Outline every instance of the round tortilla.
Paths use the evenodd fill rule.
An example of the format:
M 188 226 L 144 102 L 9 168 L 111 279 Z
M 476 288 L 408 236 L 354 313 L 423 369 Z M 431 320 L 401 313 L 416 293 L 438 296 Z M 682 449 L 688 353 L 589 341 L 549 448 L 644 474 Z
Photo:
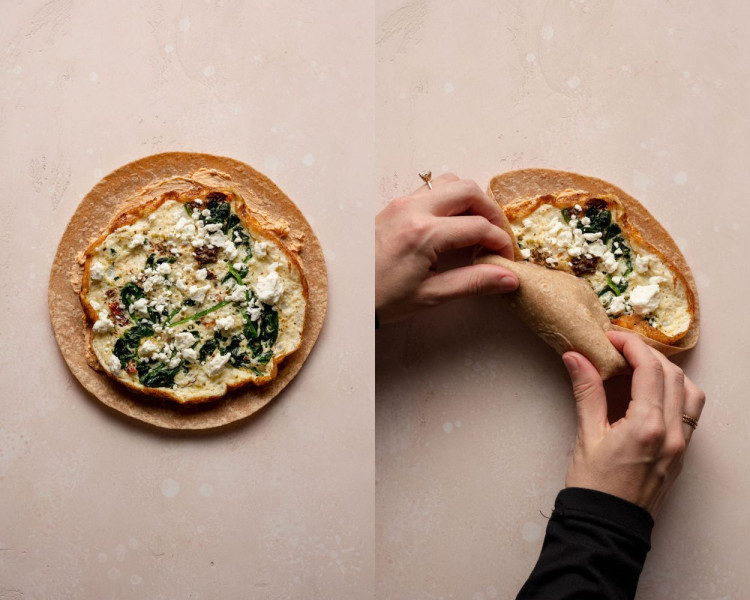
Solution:
M 200 430 L 221 427 L 250 416 L 271 401 L 296 375 L 313 347 L 323 325 L 327 304 L 327 273 L 322 248 L 312 228 L 298 208 L 270 179 L 243 163 L 229 158 L 197 153 L 171 152 L 151 156 L 129 163 L 106 176 L 84 197 L 63 234 L 51 269 L 48 298 L 52 326 L 63 357 L 74 375 L 84 387 L 105 405 L 134 419 L 167 429 Z M 280 365 L 277 377 L 265 386 L 238 390 L 214 402 L 196 406 L 186 406 L 145 396 L 120 385 L 102 372 L 91 367 L 87 358 L 86 321 L 79 298 L 82 270 L 79 260 L 91 240 L 100 234 L 116 214 L 145 187 L 174 176 L 190 174 L 202 168 L 216 169 L 230 176 L 237 190 L 246 200 L 252 213 L 270 229 L 287 223 L 292 240 L 281 240 L 292 247 L 299 245 L 299 259 L 308 283 L 309 298 L 302 346 Z
M 651 346 L 669 356 L 694 347 L 698 341 L 700 319 L 697 287 L 692 272 L 674 240 L 659 222 L 641 203 L 621 189 L 603 180 L 570 172 L 545 169 L 522 169 L 501 174 L 493 177 L 486 192 L 502 206 L 520 198 L 535 197 L 548 194 L 558 194 L 568 189 L 580 190 L 592 194 L 614 194 L 620 199 L 627 211 L 629 222 L 641 232 L 645 240 L 658 249 L 675 265 L 685 278 L 694 298 L 694 316 L 692 325 L 685 336 L 672 345 L 667 345 L 643 336 L 638 336 Z M 633 333 L 632 330 L 612 325 L 612 329 Z M 516 247 L 516 259 L 520 258 L 520 252 Z M 507 231 L 515 238 L 508 223 Z

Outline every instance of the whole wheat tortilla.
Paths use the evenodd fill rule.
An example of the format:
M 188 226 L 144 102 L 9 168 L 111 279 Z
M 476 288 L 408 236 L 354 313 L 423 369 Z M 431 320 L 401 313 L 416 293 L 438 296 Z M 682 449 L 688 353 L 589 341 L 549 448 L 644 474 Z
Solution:
M 271 401 L 295 376 L 313 347 L 323 325 L 327 304 L 327 274 L 322 248 L 310 225 L 295 204 L 270 180 L 244 163 L 229 158 L 197 153 L 171 152 L 151 156 L 129 163 L 106 176 L 84 197 L 63 234 L 51 269 L 48 301 L 53 330 L 64 359 L 79 382 L 105 405 L 130 417 L 162 428 L 190 430 L 217 428 L 250 416 Z M 283 243 L 298 253 L 308 285 L 309 298 L 302 346 L 281 364 L 276 378 L 264 387 L 242 389 L 214 402 L 193 407 L 182 406 L 169 401 L 160 401 L 129 390 L 93 368 L 87 362 L 85 317 L 78 297 L 82 269 L 78 259 L 91 240 L 99 235 L 113 216 L 146 187 L 171 177 L 190 174 L 203 168 L 213 169 L 230 176 L 238 193 L 243 196 L 254 214 L 264 226 L 281 234 L 290 233 Z
M 528 265 L 536 268 L 530 270 L 522 267 L 520 250 L 514 242 L 514 251 L 519 263 L 501 264 L 517 272 L 522 287 L 545 288 L 549 292 L 528 294 L 520 292 L 508 295 L 507 299 L 522 318 L 546 341 L 560 353 L 570 350 L 582 351 L 602 372 L 603 379 L 622 371 L 623 364 L 616 365 L 609 349 L 614 350 L 605 335 L 605 330 L 633 331 L 612 324 L 593 290 L 589 285 L 571 274 L 547 269 L 538 265 Z M 648 242 L 662 252 L 684 276 L 695 299 L 693 323 L 685 336 L 672 345 L 667 345 L 637 334 L 648 344 L 669 356 L 694 347 L 698 340 L 700 315 L 696 283 L 687 262 L 669 233 L 638 201 L 619 188 L 603 180 L 570 172 L 545 169 L 520 169 L 495 176 L 489 183 L 487 193 L 502 206 L 522 198 L 531 198 L 549 194 L 558 194 L 568 189 L 580 190 L 592 194 L 614 194 L 620 199 L 627 212 L 629 222 L 637 228 Z M 602 324 L 606 321 L 607 327 L 585 327 L 570 318 L 571 307 L 575 303 L 582 305 L 595 321 Z M 481 255 L 476 261 L 500 264 L 493 255 Z M 506 219 L 503 227 L 515 242 L 515 235 Z

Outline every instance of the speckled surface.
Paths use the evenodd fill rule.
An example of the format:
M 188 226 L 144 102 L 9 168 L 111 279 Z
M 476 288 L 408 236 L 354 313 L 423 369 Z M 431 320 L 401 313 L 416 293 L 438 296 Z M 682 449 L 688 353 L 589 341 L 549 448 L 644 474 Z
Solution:
M 0 227 L 0 267 L 6 279 L 0 294 L 0 380 L 0 597 L 16 600 L 38 598 L 252 598 L 269 599 L 350 598 L 373 586 L 373 337 L 371 315 L 372 269 L 352 248 L 372 239 L 372 192 L 373 170 L 372 87 L 361 74 L 373 65 L 373 9 L 326 2 L 243 3 L 217 0 L 119 3 L 36 1 L 6 3 L 0 27 L 0 137 L 5 214 Z M 138 157 L 170 150 L 196 151 L 238 158 L 269 176 L 301 208 L 322 242 L 329 272 L 329 306 L 323 331 L 305 366 L 285 391 L 255 417 L 224 432 L 206 435 L 170 434 L 140 425 L 105 408 L 83 390 L 68 370 L 54 342 L 46 305 L 47 279 L 59 238 L 82 196 L 106 173 Z
M 707 390 L 708 402 L 679 479 L 658 520 L 638 599 L 745 599 L 750 582 L 747 504 L 750 494 L 747 393 L 750 326 L 745 315 L 748 291 L 745 228 L 750 220 L 748 161 L 750 150 L 748 38 L 740 24 L 750 21 L 750 10 L 744 3 L 680 3 L 561 1 L 447 3 L 391 0 L 377 2 L 377 162 L 380 205 L 419 186 L 418 170 L 453 171 L 485 186 L 492 175 L 515 168 L 534 166 L 573 170 L 607 179 L 639 198 L 676 239 L 697 277 L 702 311 L 702 336 L 696 349 L 680 360 L 687 373 Z M 558 356 L 488 298 L 457 302 L 378 333 L 376 355 L 377 589 L 379 598 L 483 600 L 514 597 L 536 561 L 556 493 L 562 485 L 575 431 L 574 409 L 567 376 Z

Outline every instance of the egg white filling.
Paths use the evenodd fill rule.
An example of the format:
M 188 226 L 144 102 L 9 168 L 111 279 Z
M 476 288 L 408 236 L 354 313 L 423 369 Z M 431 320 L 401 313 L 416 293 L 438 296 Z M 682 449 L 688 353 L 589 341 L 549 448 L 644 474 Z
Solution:
M 188 396 L 221 393 L 228 384 L 270 375 L 274 358 L 294 349 L 300 344 L 305 309 L 304 286 L 299 272 L 276 242 L 255 232 L 251 234 L 240 222 L 228 202 L 212 202 L 196 199 L 191 206 L 169 199 L 149 215 L 114 231 L 94 250 L 89 269 L 90 279 L 87 299 L 98 315 L 92 329 L 92 346 L 101 364 L 117 377 L 148 387 L 189 390 Z
M 640 315 L 651 325 L 671 337 L 685 332 L 690 324 L 686 289 L 680 280 L 674 276 L 660 257 L 632 243 L 609 218 L 609 210 L 605 214 L 576 205 L 572 210 L 563 211 L 549 204 L 541 204 L 534 212 L 522 220 L 511 223 L 523 258 L 551 268 L 567 271 L 587 280 L 598 295 L 608 315 L 613 319 L 623 315 Z

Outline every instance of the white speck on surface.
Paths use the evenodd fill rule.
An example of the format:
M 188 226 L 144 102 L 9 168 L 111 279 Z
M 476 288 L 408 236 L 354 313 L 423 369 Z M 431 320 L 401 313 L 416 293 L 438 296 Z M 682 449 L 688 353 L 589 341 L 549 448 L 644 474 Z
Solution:
M 643 149 L 647 149 L 648 145 L 645 141 L 640 143 L 640 147 Z
M 205 77 L 212 77 L 215 73 L 215 67 L 212 65 L 208 65 L 203 69 L 203 73 Z
M 124 562 L 127 552 L 127 547 L 123 544 L 119 544 L 115 549 L 114 553 L 115 557 L 118 562 Z
M 459 420 L 454 423 L 455 427 L 460 428 L 462 426 L 462 422 Z
M 540 538 L 542 529 L 540 525 L 536 523 L 532 522 L 526 522 L 522 527 L 522 536 L 524 540 L 531 543 L 536 541 Z
M 679 185 L 683 185 L 686 183 L 688 178 L 687 175 L 684 171 L 679 171 L 681 172 L 676 173 L 674 177 L 674 182 Z
M 717 233 L 719 233 L 721 229 L 721 226 L 717 224 L 713 226 L 713 231 Z
M 169 54 L 173 53 L 175 49 L 173 45 L 169 44 L 168 44 L 164 46 L 164 51 Z
M 279 159 L 275 155 L 269 154 L 264 154 L 264 168 L 269 171 L 276 172 L 275 171 L 279 165 Z
M 684 71 L 683 73 L 683 77 L 686 79 L 690 78 L 691 74 L 689 71 Z
M 546 25 L 542 27 L 541 32 L 541 37 L 546 40 L 549 40 L 553 38 L 554 34 L 554 28 L 550 25 Z
M 668 31 L 668 33 L 670 36 L 675 34 L 676 31 L 675 28 L 669 28 Z
M 606 130 L 610 128 L 610 123 L 609 119 L 605 118 L 600 118 L 596 120 L 596 127 L 600 130 Z
M 93 154 L 93 148 L 87 148 L 86 150 L 86 154 L 91 155 Z
M 178 26 L 180 30 L 180 31 L 185 32 L 189 31 L 191 24 L 190 19 L 186 18 L 182 18 L 178 23 Z
M 179 492 L 180 486 L 179 482 L 169 478 L 161 481 L 160 487 L 162 494 L 167 497 L 175 497 Z
M 453 424 L 450 422 L 445 422 L 442 427 L 445 433 L 451 433 L 453 429 Z
M 627 64 L 621 66 L 621 73 L 624 75 L 630 74 L 632 69 L 631 70 L 631 66 Z
M 738 222 L 734 222 L 732 225 L 732 229 L 737 230 L 741 229 L 740 228 L 740 224 Z
M 207 497 L 211 496 L 213 493 L 213 489 L 212 485 L 208 483 L 205 483 L 200 486 L 199 491 L 199 492 L 202 496 Z
M 444 86 L 444 91 L 446 94 L 450 94 L 454 92 L 455 91 L 455 87 L 454 86 L 451 82 L 447 82 Z
M 534 63 L 536 60 L 536 56 L 534 53 L 530 52 L 526 54 L 526 62 L 529 63 Z
M 642 190 L 648 187 L 650 183 L 650 178 L 644 173 L 639 171 L 635 171 L 633 177 L 633 182 L 635 187 Z
M 302 161 L 303 165 L 307 166 L 309 167 L 314 165 L 315 163 L 315 156 L 309 153 L 303 157 Z
M 23 69 L 21 65 L 16 64 L 12 69 L 12 73 L 16 75 L 20 75 L 22 73 Z
M 488 598 L 493 599 L 498 597 L 498 592 L 494 585 L 489 585 L 485 590 L 485 592 Z
M 99 80 L 98 79 L 99 77 L 97 72 L 92 71 L 89 75 L 89 79 L 91 82 L 95 82 Z
M 567 84 L 570 89 L 575 89 L 579 87 L 581 82 L 580 78 L 577 76 L 572 76 L 568 79 Z
M 702 93 L 702 89 L 700 85 L 696 84 L 694 84 L 691 88 L 691 92 L 693 96 L 698 96 Z
M 136 549 L 139 547 L 139 543 L 137 539 L 131 537 L 128 541 L 128 546 L 132 549 Z
M 141 576 L 136 574 L 135 574 L 131 576 L 130 581 L 132 585 L 139 585 L 143 580 Z

